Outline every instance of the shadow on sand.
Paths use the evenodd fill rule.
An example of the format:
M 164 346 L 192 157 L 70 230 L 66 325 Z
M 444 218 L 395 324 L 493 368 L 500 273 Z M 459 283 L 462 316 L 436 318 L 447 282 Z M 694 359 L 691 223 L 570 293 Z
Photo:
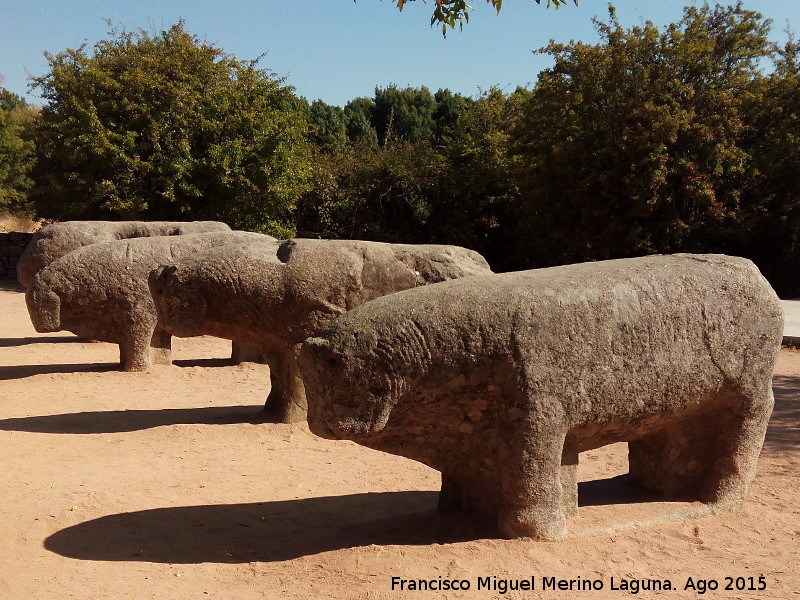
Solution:
M 765 441 L 765 449 L 773 451 L 786 451 L 795 450 L 800 444 L 800 405 L 800 377 L 793 377 L 781 375 L 776 375 L 773 379 L 773 390 L 775 397 L 775 406 L 769 424 Z
M 44 546 L 52 552 L 75 559 L 106 561 L 140 561 L 177 564 L 263 562 L 283 561 L 334 550 L 371 545 L 423 545 L 452 543 L 497 537 L 495 522 L 487 517 L 463 512 L 439 512 L 436 507 L 439 493 L 432 491 L 370 493 L 245 504 L 209 505 L 163 508 L 110 515 L 64 529 L 47 538 Z M 632 492 L 624 476 L 580 484 L 581 507 L 644 502 L 649 499 Z
M 119 369 L 119 363 L 77 363 L 75 364 L 46 364 L 26 365 L 0 366 L 0 380 L 8 380 L 25 378 L 45 374 L 73 373 L 78 372 L 106 372 Z
M 186 367 L 217 367 L 234 366 L 237 364 L 230 358 L 199 358 L 195 359 L 178 359 L 172 361 L 173 366 L 185 368 Z
M 276 413 L 265 411 L 263 405 L 237 406 L 142 410 L 97 411 L 0 419 L 0 430 L 60 434 L 99 434 L 129 432 L 164 426 L 184 424 L 197 424 L 220 425 L 243 423 L 253 424 L 275 422 L 277 418 Z
M 118 361 L 114 363 L 86 363 L 19 365 L 0 366 L 0 380 L 18 379 L 46 374 L 85 372 L 104 372 L 116 370 L 122 370 Z M 232 366 L 236 364 L 229 358 L 200 358 L 196 359 L 182 359 L 173 361 L 174 366 L 185 368 L 190 367 L 219 367 Z M 10 347 L 39 342 L 52 342 L 61 343 L 86 341 L 79 338 L 58 337 L 60 338 L 16 338 L 0 340 L 0 347 Z
M 87 340 L 73 336 L 50 336 L 46 337 L 38 336 L 29 336 L 31 337 L 13 338 L 0 338 L 0 348 L 7 347 L 18 347 L 31 344 L 42 343 L 82 343 L 87 342 Z
M 414 492 L 372 493 L 247 504 L 210 505 L 155 509 L 107 516 L 59 531 L 45 541 L 46 548 L 60 555 L 87 560 L 120 561 L 141 561 L 178 564 L 211 562 L 224 563 L 281 561 L 332 550 L 375 544 L 379 545 L 444 543 L 492 536 L 491 527 L 481 528 L 479 521 L 465 522 L 454 515 L 440 515 L 436 509 L 437 492 Z
M 26 288 L 16 280 L 0 280 L 0 291 L 13 291 L 18 292 L 25 293 Z

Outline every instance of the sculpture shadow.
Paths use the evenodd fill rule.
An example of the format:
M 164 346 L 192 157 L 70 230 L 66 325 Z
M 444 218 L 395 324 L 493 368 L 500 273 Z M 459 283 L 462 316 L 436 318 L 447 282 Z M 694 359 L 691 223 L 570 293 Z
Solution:
M 25 293 L 26 288 L 16 280 L 0 280 L 0 291 L 13 291 Z
M 798 425 L 800 421 L 800 377 L 777 375 L 773 379 L 773 390 L 775 398 L 775 405 L 766 434 L 765 447 L 770 450 L 779 451 L 795 450 L 800 444 L 800 429 Z
M 209 407 L 175 409 L 99 411 L 0 419 L 0 430 L 58 434 L 99 434 L 129 432 L 164 426 L 184 424 L 199 424 L 220 425 L 244 423 L 258 424 L 270 421 L 271 416 L 266 414 L 262 405 L 250 406 L 239 406 Z
M 465 541 L 496 536 L 494 522 L 467 513 L 439 513 L 436 508 L 438 493 L 431 491 L 403 491 L 396 492 L 370 493 L 245 504 L 209 505 L 154 509 L 106 516 L 61 530 L 45 540 L 44 547 L 62 556 L 85 560 L 112 561 L 141 561 L 176 564 L 264 562 L 283 561 L 334 550 L 371 545 L 424 545 Z
M 120 369 L 119 363 L 76 363 L 74 364 L 48 364 L 22 365 L 0 366 L 0 380 L 5 380 L 18 379 L 45 374 L 71 373 L 78 372 L 106 372 Z
M 185 368 L 186 367 L 222 367 L 235 365 L 235 362 L 230 358 L 200 358 L 196 359 L 180 359 L 172 361 L 173 366 Z
M 50 551 L 69 558 L 102 561 L 140 561 L 175 564 L 265 562 L 283 561 L 334 550 L 371 545 L 423 545 L 455 543 L 479 539 L 497 538 L 496 520 L 468 512 L 441 512 L 437 510 L 438 491 L 406 491 L 358 494 L 243 504 L 205 505 L 154 509 L 110 515 L 75 525 L 57 532 L 46 539 L 44 545 Z M 581 483 L 582 506 L 650 501 L 651 497 L 631 497 L 629 488 L 619 477 L 603 482 Z
M 4 338 L 0 339 L 0 348 L 5 347 L 18 347 L 31 344 L 42 343 L 79 343 L 86 342 L 87 340 L 73 336 L 58 336 L 38 337 L 30 336 L 32 337 L 12 338 Z
M 677 497 L 665 497 L 641 487 L 632 481 L 627 473 L 609 478 L 580 482 L 578 486 L 579 500 L 579 507 L 645 503 L 654 502 L 691 500 L 689 498 Z

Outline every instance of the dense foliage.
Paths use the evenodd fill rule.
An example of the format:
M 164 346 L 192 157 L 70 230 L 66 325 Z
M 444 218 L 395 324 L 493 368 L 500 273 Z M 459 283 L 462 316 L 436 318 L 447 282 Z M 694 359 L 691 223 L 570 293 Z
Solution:
M 18 96 L 0 87 L 0 213 L 11 212 L 18 214 L 25 214 L 32 210 L 27 195 L 32 185 L 30 174 L 34 159 L 34 151 L 33 130 L 37 113 L 36 109 L 28 105 Z
M 61 217 L 106 216 L 120 218 L 177 219 L 221 219 L 236 227 L 279 231 L 289 224 L 289 216 L 308 179 L 305 106 L 273 74 L 257 68 L 256 61 L 241 62 L 186 32 L 181 22 L 160 33 L 113 31 L 111 37 L 96 44 L 90 54 L 85 47 L 47 56 L 51 72 L 34 81 L 47 103 L 42 110 L 39 129 L 37 197 L 44 209 Z
M 737 227 L 730 235 L 735 239 L 731 252 L 751 257 L 783 295 L 800 296 L 800 166 L 800 45 L 793 38 L 781 48 L 776 49 L 774 59 L 775 70 L 765 78 L 758 80 L 749 100 L 745 117 L 747 128 L 741 144 L 747 149 L 749 158 L 747 174 L 742 183 L 742 214 Z
M 378 87 L 372 97 L 356 98 L 342 107 L 300 100 L 274 76 L 197 41 L 178 25 L 156 36 L 122 33 L 97 45 L 91 57 L 81 48 L 50 57 L 52 72 L 37 80 L 48 101 L 38 118 L 35 195 L 44 217 L 220 218 L 235 227 L 313 236 L 464 245 L 482 252 L 496 270 L 533 268 L 579 261 L 673 252 L 722 252 L 752 257 L 782 295 L 800 295 L 800 47 L 793 38 L 781 46 L 770 41 L 770 22 L 739 5 L 685 8 L 683 20 L 660 29 L 650 22 L 625 30 L 611 8 L 608 22 L 597 21 L 601 43 L 552 43 L 539 51 L 554 59 L 533 87 L 510 92 L 492 88 L 474 97 L 423 88 Z M 17 202 L 23 200 L 30 154 L 4 152 L 5 126 L 0 135 L 0 190 L 9 189 L 7 173 L 16 173 Z M 9 171 L 11 154 L 23 161 Z
M 797 46 L 791 43 L 781 51 L 769 39 L 769 24 L 759 14 L 738 6 L 686 8 L 683 20 L 659 31 L 651 22 L 625 31 L 618 23 L 612 10 L 610 23 L 597 23 L 603 42 L 597 45 L 552 43 L 541 51 L 553 55 L 555 66 L 543 72 L 513 132 L 513 153 L 520 158 L 516 178 L 525 201 L 519 208 L 515 266 L 525 267 L 655 253 L 718 251 L 752 256 L 774 276 L 797 262 L 796 227 L 798 195 L 788 169 L 798 169 L 797 104 Z M 767 77 L 763 70 L 770 60 L 775 61 L 775 70 Z M 765 249 L 785 251 L 783 259 Z
M 748 149 L 740 143 L 749 125 L 743 119 L 759 76 L 757 60 L 770 54 L 766 25 L 755 14 L 737 7 L 712 9 L 689 7 L 683 20 L 661 32 L 651 23 L 626 31 L 615 21 L 597 24 L 604 41 L 597 45 L 552 43 L 541 51 L 553 55 L 555 66 L 543 72 L 516 128 L 513 151 L 522 157 L 518 177 L 526 200 L 520 224 L 529 235 L 523 250 L 529 264 L 576 261 L 721 246 L 739 217 L 749 160 Z
M 508 96 L 494 89 L 474 100 L 442 89 L 435 94 L 424 88 L 391 88 L 375 90 L 375 97 L 352 100 L 342 111 L 345 135 L 334 144 L 321 145 L 313 157 L 314 185 L 301 201 L 296 221 L 299 232 L 307 235 L 415 242 L 454 243 L 480 249 L 490 256 L 498 255 L 503 244 L 503 225 L 508 223 L 508 210 L 513 203 L 515 184 L 511 177 L 508 143 L 510 125 L 526 93 L 522 90 Z M 331 119 L 311 119 L 315 131 L 328 132 Z M 329 114 L 317 108 L 312 114 Z
M 315 185 L 302 202 L 297 225 L 308 234 L 377 239 L 460 243 L 482 251 L 497 269 L 518 269 L 661 252 L 725 252 L 752 257 L 783 293 L 800 294 L 800 284 L 793 275 L 800 266 L 800 154 L 798 46 L 792 39 L 781 48 L 770 41 L 770 21 L 740 5 L 687 8 L 681 21 L 662 29 L 649 22 L 628 30 L 620 26 L 612 6 L 608 22 L 597 21 L 601 43 L 552 43 L 538 51 L 554 58 L 532 89 L 505 94 L 494 89 L 476 99 L 423 89 L 377 89 L 374 97 L 357 99 L 344 108 L 338 151 L 315 154 Z

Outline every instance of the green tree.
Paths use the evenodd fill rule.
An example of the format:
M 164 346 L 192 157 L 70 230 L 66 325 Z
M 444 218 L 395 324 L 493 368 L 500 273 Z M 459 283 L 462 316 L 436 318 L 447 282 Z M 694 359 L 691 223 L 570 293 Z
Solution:
M 433 96 L 426 87 L 401 89 L 395 86 L 384 88 L 376 88 L 373 98 L 358 98 L 348 103 L 344 109 L 345 126 L 348 139 L 352 142 L 366 142 L 374 145 L 385 144 L 388 138 L 407 141 L 438 140 L 445 129 L 453 124 L 470 100 L 458 94 L 454 94 L 448 90 L 440 90 Z
M 32 210 L 27 196 L 33 182 L 29 176 L 34 163 L 34 152 L 33 131 L 37 116 L 37 110 L 29 105 L 20 97 L 0 87 L 0 213 L 6 212 L 26 214 Z
M 745 106 L 752 102 L 755 82 L 760 81 L 759 59 L 770 55 L 769 22 L 738 4 L 732 7 L 686 7 L 683 19 L 661 31 L 650 22 L 625 31 L 610 8 L 611 23 L 596 22 L 603 43 L 593 45 L 581 43 L 551 44 L 540 51 L 554 56 L 555 65 L 542 73 L 513 136 L 522 199 L 517 230 L 518 266 L 534 266 L 662 252 L 726 250 L 741 216 L 741 195 L 748 171 L 749 152 L 740 144 L 747 127 L 743 119 Z
M 436 108 L 436 101 L 434 97 L 426 87 L 401 89 L 395 86 L 390 86 L 386 88 L 376 88 L 374 99 L 374 109 L 372 115 L 372 122 L 377 132 L 379 143 L 384 145 L 388 138 L 407 141 L 431 140 L 433 132 L 434 122 L 433 115 Z
M 357 142 L 365 144 L 369 146 L 377 146 L 378 142 L 377 132 L 373 124 L 375 105 L 374 101 L 369 98 L 361 97 L 353 100 L 347 103 L 344 108 L 346 130 L 348 139 L 352 142 Z
M 791 36 L 789 41 L 774 53 L 774 67 L 767 76 L 755 82 L 754 91 L 748 97 L 744 120 L 746 127 L 742 142 L 751 157 L 747 177 L 742 194 L 740 226 L 735 233 L 735 252 L 753 258 L 776 288 L 787 297 L 800 297 L 800 281 L 797 276 L 800 266 L 800 179 L 797 175 L 800 171 L 800 44 Z
M 303 198 L 297 214 L 297 228 L 303 235 L 396 242 L 421 243 L 428 240 L 427 221 L 446 166 L 444 158 L 425 140 L 415 142 L 390 139 L 381 147 L 362 139 L 338 154 L 317 153 L 314 165 L 314 186 Z
M 433 119 L 434 123 L 433 132 L 434 138 L 437 144 L 441 144 L 444 137 L 456 124 L 464 113 L 474 104 L 474 100 L 459 94 L 454 94 L 448 89 L 439 89 L 434 96 L 435 102 L 435 108 L 433 114 Z
M 187 32 L 181 22 L 156 34 L 111 30 L 109 39 L 98 42 L 90 53 L 85 46 L 47 56 L 51 72 L 34 80 L 45 101 L 38 136 L 37 200 L 48 216 L 171 219 L 220 219 L 237 228 L 285 233 L 290 213 L 308 181 L 306 108 L 280 78 L 256 66 L 258 61 L 240 61 Z
M 450 121 L 449 125 L 443 126 L 439 152 L 443 156 L 446 167 L 440 176 L 438 193 L 430 199 L 430 213 L 427 223 L 430 241 L 462 245 L 480 251 L 496 268 L 510 268 L 514 266 L 509 260 L 509 231 L 513 230 L 514 209 L 518 201 L 518 191 L 512 168 L 513 158 L 509 152 L 510 134 L 519 115 L 521 104 L 528 95 L 526 90 L 518 90 L 508 96 L 496 87 L 474 100 L 463 103 L 456 101 L 457 109 L 443 113 L 442 122 Z M 447 94 L 441 94 L 442 101 L 449 100 Z
M 309 119 L 311 127 L 311 140 L 315 146 L 327 151 L 332 152 L 343 149 L 347 142 L 347 120 L 344 110 L 337 106 L 329 105 L 320 100 L 316 100 L 309 106 Z
M 381 135 L 381 145 L 362 135 L 336 153 L 322 150 L 315 153 L 313 163 L 314 187 L 304 196 L 297 214 L 297 228 L 303 235 L 329 237 L 359 238 L 386 241 L 453 243 L 477 249 L 493 259 L 505 256 L 504 231 L 508 229 L 516 195 L 508 149 L 509 132 L 527 92 L 519 91 L 507 97 L 497 88 L 474 100 L 441 89 L 433 96 L 425 89 L 404 89 L 376 90 L 376 100 L 357 103 L 365 110 L 357 114 L 373 119 Z

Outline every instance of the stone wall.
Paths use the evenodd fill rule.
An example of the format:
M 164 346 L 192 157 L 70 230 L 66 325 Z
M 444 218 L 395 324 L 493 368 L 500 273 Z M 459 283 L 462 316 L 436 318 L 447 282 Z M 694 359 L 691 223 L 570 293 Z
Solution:
M 0 280 L 17 280 L 16 267 L 17 263 L 21 255 L 34 234 L 30 233 L 12 232 L 8 233 L 0 233 Z

